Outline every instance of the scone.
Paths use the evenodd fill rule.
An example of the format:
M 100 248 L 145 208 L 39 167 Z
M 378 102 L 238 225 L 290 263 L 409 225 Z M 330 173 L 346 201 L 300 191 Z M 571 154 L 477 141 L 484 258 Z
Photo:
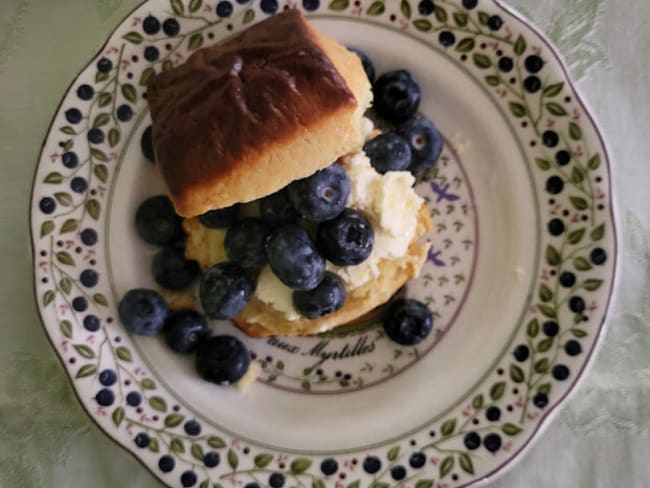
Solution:
M 275 192 L 295 179 L 305 177 L 329 165 L 339 157 L 359 148 L 363 141 L 363 115 L 372 100 L 371 89 L 359 58 L 343 46 L 315 30 L 296 9 L 271 17 L 226 42 L 197 51 L 182 65 L 154 76 L 148 86 L 147 99 L 151 110 L 155 159 L 177 213 L 184 217 L 197 216 L 207 211 L 257 199 Z

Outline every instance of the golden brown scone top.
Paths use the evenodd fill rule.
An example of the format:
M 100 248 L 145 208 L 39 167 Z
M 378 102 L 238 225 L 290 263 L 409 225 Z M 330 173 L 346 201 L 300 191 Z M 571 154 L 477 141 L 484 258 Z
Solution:
M 346 82 L 317 42 L 317 36 L 299 11 L 291 10 L 271 17 L 224 43 L 196 51 L 184 64 L 155 76 L 150 82 L 147 96 L 153 120 L 153 133 L 156 161 L 177 210 L 184 216 L 196 209 L 183 209 L 183 200 L 194 187 L 203 187 L 211 181 L 227 179 L 231 173 L 245 171 L 241 166 L 290 137 L 294 137 L 333 114 L 356 106 L 357 102 Z

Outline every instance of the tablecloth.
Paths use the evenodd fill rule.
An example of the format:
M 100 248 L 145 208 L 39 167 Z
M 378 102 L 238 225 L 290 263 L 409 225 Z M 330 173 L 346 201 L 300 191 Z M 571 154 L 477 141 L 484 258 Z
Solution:
M 621 254 L 618 287 L 608 321 L 608 331 L 593 368 L 552 425 L 514 468 L 491 485 L 495 487 L 650 487 L 650 198 L 650 159 L 648 137 L 650 130 L 650 2 L 644 0 L 514 0 L 510 2 L 549 35 L 560 49 L 606 134 L 614 161 L 614 175 L 621 244 Z M 158 487 L 160 483 L 94 426 L 80 406 L 42 330 L 33 300 L 28 224 L 29 193 L 42 138 L 65 88 L 113 29 L 140 0 L 0 0 L 0 257 L 0 307 L 1 319 L 0 358 L 0 487 L 106 487 L 121 486 Z

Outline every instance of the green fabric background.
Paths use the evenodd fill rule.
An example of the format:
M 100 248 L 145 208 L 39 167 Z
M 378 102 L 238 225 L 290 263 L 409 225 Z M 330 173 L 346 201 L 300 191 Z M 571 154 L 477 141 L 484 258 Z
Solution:
M 32 272 L 28 232 L 28 206 L 34 168 L 48 124 L 66 87 L 117 24 L 140 0 L 0 0 L 0 163 L 4 172 L 0 178 L 0 309 L 2 313 L 0 349 L 0 487 L 100 487 L 125 486 L 152 487 L 161 486 L 140 464 L 101 433 L 83 412 L 40 326 L 32 296 Z M 593 370 L 547 432 L 515 467 L 491 487 L 650 487 L 650 244 L 650 170 L 648 144 L 650 125 L 650 64 L 647 60 L 650 46 L 650 1 L 641 0 L 515 0 L 510 2 L 550 35 L 563 53 L 606 134 L 614 159 L 622 258 L 617 291 L 608 322 L 609 330 Z

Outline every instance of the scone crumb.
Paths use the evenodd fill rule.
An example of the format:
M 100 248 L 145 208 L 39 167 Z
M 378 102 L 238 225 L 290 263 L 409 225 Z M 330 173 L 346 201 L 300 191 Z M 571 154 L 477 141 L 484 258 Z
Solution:
M 161 288 L 158 290 L 166 303 L 169 310 L 173 311 L 177 311 L 195 309 L 197 305 L 196 298 L 191 290 L 183 290 L 177 291 Z
M 260 363 L 256 361 L 250 363 L 250 365 L 248 370 L 244 376 L 235 384 L 236 388 L 242 393 L 247 394 L 250 390 L 250 389 L 262 372 L 262 369 Z

